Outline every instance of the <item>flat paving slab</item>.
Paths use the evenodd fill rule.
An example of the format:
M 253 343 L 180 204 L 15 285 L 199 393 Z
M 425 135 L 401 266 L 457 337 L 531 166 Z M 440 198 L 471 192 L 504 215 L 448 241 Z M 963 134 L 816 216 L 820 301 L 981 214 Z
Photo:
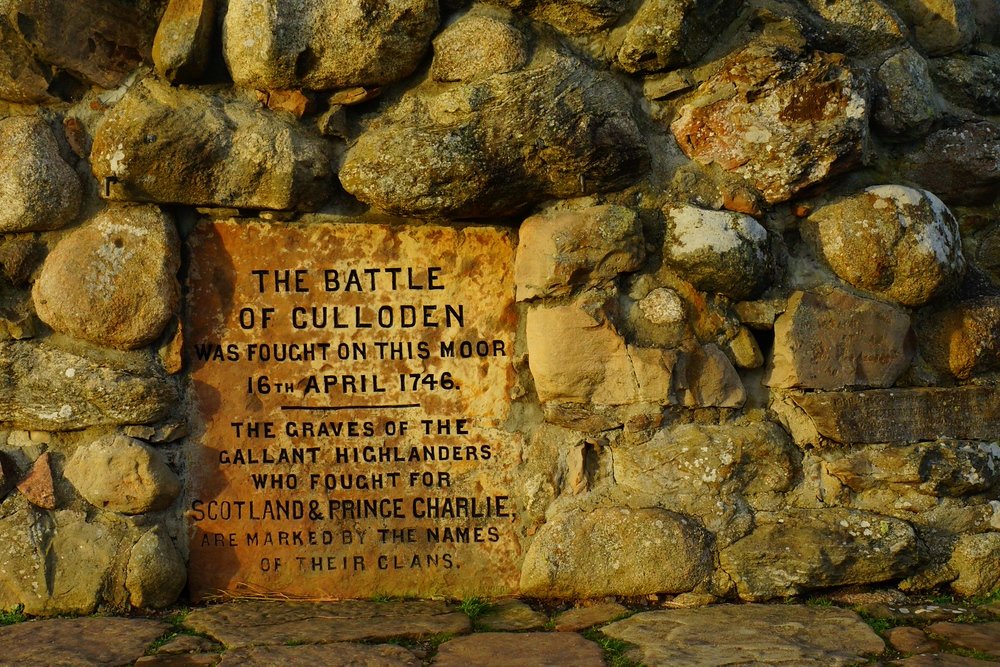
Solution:
M 397 638 L 416 639 L 444 634 L 463 634 L 472 631 L 469 618 L 446 603 L 433 601 L 388 601 L 297 602 L 252 600 L 226 603 L 192 611 L 183 622 L 186 627 L 214 638 L 230 649 L 248 646 L 302 644 L 319 644 L 353 641 L 380 641 Z
M 568 633 L 481 633 L 455 639 L 442 644 L 432 664 L 436 667 L 604 667 L 603 650 L 595 643 L 587 640 L 579 635 Z
M 524 602 L 514 599 L 500 601 L 485 613 L 476 619 L 475 625 L 478 629 L 501 632 L 540 630 L 550 621 L 546 615 L 533 609 Z
M 345 643 L 334 643 L 321 645 L 244 647 L 225 654 L 218 667 L 385 667 L 419 667 L 422 663 L 413 653 L 402 647 L 390 645 L 361 645 Z
M 880 654 L 886 649 L 883 640 L 853 612 L 837 608 L 799 605 L 765 605 L 749 604 L 657 611 L 642 613 L 604 627 L 602 631 L 605 635 L 638 645 L 628 656 L 649 667 L 663 666 L 684 667 L 751 664 L 760 666 L 775 665 L 830 667 L 861 662 L 869 655 Z
M 927 655 L 920 655 L 896 661 L 890 664 L 902 667 L 994 667 L 999 663 L 974 658 L 948 654 L 931 654 Z
M 4 667 L 84 667 L 130 665 L 142 656 L 152 642 L 163 635 L 172 626 L 156 620 L 103 617 L 83 617 L 77 618 L 30 621 L 0 628 L 0 664 Z
M 982 652 L 1000 658 L 1000 622 L 994 622 L 974 624 L 961 624 L 949 622 L 942 622 L 929 625 L 926 630 L 929 633 L 943 638 L 955 645 L 967 649 Z

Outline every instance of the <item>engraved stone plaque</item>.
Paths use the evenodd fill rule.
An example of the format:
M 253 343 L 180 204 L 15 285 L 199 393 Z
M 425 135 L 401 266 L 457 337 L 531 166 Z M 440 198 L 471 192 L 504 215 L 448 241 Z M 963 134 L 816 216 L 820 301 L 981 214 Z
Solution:
M 514 305 L 512 232 L 496 228 L 342 223 L 286 224 L 226 221 L 200 223 L 192 233 L 185 336 L 194 387 L 196 432 L 188 459 L 191 487 L 187 516 L 191 526 L 189 585 L 195 600 L 221 592 L 340 598 L 377 595 L 496 595 L 516 591 L 521 548 L 517 531 L 518 499 L 511 494 L 521 435 L 502 430 L 510 415 L 516 311 Z

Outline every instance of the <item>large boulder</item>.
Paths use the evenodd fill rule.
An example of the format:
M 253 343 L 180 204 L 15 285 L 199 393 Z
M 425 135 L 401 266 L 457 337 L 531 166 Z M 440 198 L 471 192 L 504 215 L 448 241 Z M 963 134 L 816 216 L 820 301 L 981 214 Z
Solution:
M 138 608 L 162 608 L 175 603 L 186 582 L 187 569 L 185 561 L 178 552 L 172 541 L 162 529 L 155 528 L 146 532 L 133 546 L 130 552 L 126 572 L 125 586 L 129 593 L 130 604 Z
M 624 28 L 623 42 L 617 53 L 617 62 L 627 73 L 652 72 L 673 68 L 693 62 L 702 56 L 715 41 L 718 31 L 734 19 L 742 5 L 742 0 L 645 0 Z
M 756 41 L 726 59 L 719 71 L 703 83 L 684 101 L 670 127 L 682 151 L 690 158 L 704 165 L 713 163 L 740 176 L 759 191 L 770 204 L 787 200 L 803 189 L 856 166 L 861 160 L 868 128 L 868 102 L 864 78 L 854 73 L 847 65 L 843 56 L 817 52 L 796 54 L 792 49 Z
M 179 303 L 179 287 L 176 276 L 180 266 L 180 243 L 173 221 L 155 206 L 112 206 L 62 239 L 47 257 L 31 293 L 39 317 L 54 330 L 100 345 L 121 349 L 135 349 L 149 344 L 156 340 L 174 315 Z
M 224 55 L 235 83 L 243 87 L 266 90 L 350 88 L 356 86 L 379 86 L 402 79 L 414 70 L 424 55 L 439 21 L 438 0 L 391 0 L 370 8 L 348 0 L 230 0 L 223 25 L 223 45 Z
M 492 217 L 511 213 L 549 197 L 564 198 L 622 188 L 643 174 L 650 156 L 631 112 L 632 101 L 614 78 L 590 69 L 574 56 L 549 52 L 543 57 L 536 54 L 534 66 L 446 87 L 426 84 L 410 91 L 393 109 L 374 121 L 347 152 L 339 177 L 344 188 L 358 198 L 382 210 L 401 215 L 459 217 Z
M 93 174 L 100 181 L 105 198 L 117 200 L 266 209 L 314 209 L 329 197 L 334 175 L 332 145 L 290 119 L 237 98 L 229 98 L 194 89 L 178 90 L 151 78 L 133 86 L 106 116 L 95 132 L 91 156 Z
M 26 116 L 13 116 L 0 121 L 0 233 L 53 230 L 64 226 L 73 220 L 79 212 L 82 195 L 81 185 L 76 174 L 60 155 L 59 147 L 49 127 L 41 118 Z
M 958 283 L 966 268 L 957 221 L 947 207 L 933 193 L 897 185 L 868 187 L 863 193 L 847 197 L 816 210 L 799 226 L 803 236 L 839 277 L 851 285 L 881 298 L 912 307 L 921 306 Z
M 603 507 L 590 512 L 572 511 L 545 524 L 535 536 L 525 557 L 519 589 L 523 595 L 566 598 L 644 595 L 654 593 L 677 593 L 690 591 L 705 579 L 711 570 L 710 537 L 693 519 L 661 509 L 631 509 L 623 507 Z
M 1000 184 L 1000 126 L 986 120 L 973 119 L 952 127 L 943 128 L 930 134 L 919 144 L 904 154 L 900 165 L 902 175 L 930 191 L 947 203 L 963 205 L 984 204 L 991 202 L 996 198 Z

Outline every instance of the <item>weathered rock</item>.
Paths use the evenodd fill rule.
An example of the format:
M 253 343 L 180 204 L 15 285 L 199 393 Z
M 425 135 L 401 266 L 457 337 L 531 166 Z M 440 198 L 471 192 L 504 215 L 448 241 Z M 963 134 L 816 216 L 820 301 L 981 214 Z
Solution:
M 476 624 L 479 629 L 495 632 L 514 632 L 540 630 L 547 624 L 548 618 L 545 614 L 534 610 L 529 605 L 519 600 L 513 599 L 501 601 L 476 619 Z
M 145 533 L 132 548 L 127 565 L 125 585 L 129 593 L 131 606 L 148 609 L 167 607 L 175 602 L 183 589 L 186 579 L 186 562 L 178 552 L 171 539 L 160 529 L 154 529 Z
M 66 465 L 64 476 L 87 501 L 96 507 L 125 514 L 136 514 L 164 509 L 170 506 L 181 491 L 181 482 L 156 450 L 140 442 L 123 435 L 108 435 L 78 448 Z
M 615 602 L 606 602 L 585 606 L 575 607 L 559 614 L 554 619 L 554 627 L 557 632 L 575 632 L 608 622 L 629 614 L 629 609 Z
M 746 400 L 747 394 L 739 374 L 725 353 L 714 344 L 708 344 L 693 349 L 680 355 L 674 368 L 673 395 L 680 404 L 691 407 L 716 407 L 737 408 L 742 407 Z
M 907 574 L 918 562 L 917 540 L 913 530 L 906 522 L 875 514 L 833 508 L 820 510 L 794 510 L 767 517 L 758 512 L 757 518 L 760 523 L 750 535 L 720 551 L 720 567 L 732 578 L 742 599 L 756 601 L 792 596 L 807 590 L 831 586 L 886 581 Z
M 52 667 L 92 667 L 131 664 L 142 656 L 150 644 L 170 628 L 169 624 L 157 620 L 107 617 L 50 619 L 28 622 L 0 628 L 0 651 L 6 664 L 23 666 L 44 665 Z
M 193 630 L 212 636 L 230 649 L 247 646 L 267 646 L 296 643 L 325 643 L 345 641 L 375 641 L 396 638 L 419 638 L 447 633 L 458 634 L 469 632 L 471 628 L 469 617 L 442 602 L 426 601 L 374 602 L 370 601 L 316 602 L 285 602 L 262 600 L 251 600 L 223 604 L 194 610 L 185 618 L 185 625 Z
M 9 456 L 0 451 L 0 504 L 5 499 L 10 491 L 14 489 L 17 481 L 16 476 L 16 470 Z
M 952 589 L 959 595 L 966 597 L 990 595 L 1000 587 L 1000 532 L 990 532 L 972 535 L 968 534 L 959 536 L 948 565 L 959 575 L 951 584 Z
M 908 367 L 915 348 L 910 331 L 909 316 L 901 310 L 880 302 L 856 297 L 846 292 L 836 290 L 824 295 L 798 291 L 789 298 L 785 312 L 776 321 L 773 354 L 765 381 L 768 386 L 785 388 L 836 389 L 847 387 L 890 387 Z
M 931 72 L 939 90 L 954 103 L 985 115 L 994 115 L 1000 113 L 1000 92 L 997 88 L 996 81 L 1000 80 L 1000 54 L 987 55 L 961 55 L 931 60 Z
M 154 206 L 113 206 L 63 238 L 49 254 L 33 287 L 32 296 L 39 318 L 55 330 L 100 345 L 126 350 L 142 347 L 156 340 L 172 317 L 179 304 L 179 287 L 176 276 L 180 266 L 180 244 L 173 221 Z
M 177 388 L 160 372 L 151 368 L 138 372 L 134 369 L 113 367 L 52 347 L 24 342 L 0 342 L 0 393 L 0 409 L 6 421 L 20 428 L 57 431 L 82 429 L 91 426 L 144 423 L 152 423 L 162 419 L 177 403 Z
M 798 56 L 786 48 L 753 43 L 726 60 L 719 72 L 702 84 L 680 109 L 671 127 L 681 151 L 700 164 L 717 163 L 723 170 L 735 172 L 759 191 L 770 204 L 788 200 L 799 191 L 855 166 L 860 161 L 867 134 L 868 103 L 864 83 L 843 63 L 843 57 L 820 53 Z
M 155 27 L 135 4 L 110 0 L 92 0 L 84 3 L 71 0 L 10 0 L 5 6 L 5 13 L 17 19 L 10 24 L 40 63 L 56 66 L 89 83 L 108 88 L 118 86 L 134 69 L 148 58 Z
M 888 4 L 912 27 L 915 40 L 923 50 L 932 55 L 942 55 L 963 49 L 973 41 L 976 35 L 975 18 L 970 0 L 887 0 Z
M 934 654 L 918 655 L 895 661 L 890 664 L 900 667 L 989 667 L 996 664 L 994 661 L 988 661 L 946 653 Z
M 803 236 L 840 278 L 857 288 L 910 307 L 918 307 L 957 284 L 964 273 L 966 265 L 957 222 L 946 206 L 933 193 L 896 185 L 882 185 L 867 188 L 863 193 L 845 198 L 817 209 L 800 226 Z
M 223 25 L 223 50 L 231 75 L 238 86 L 257 89 L 325 89 L 384 85 L 404 78 L 416 68 L 428 46 L 439 19 L 437 0 L 395 0 L 380 7 L 378 11 L 368 11 L 345 0 L 274 0 L 267 2 L 256 0 L 230 0 Z
M 902 626 L 889 629 L 885 636 L 893 648 L 902 653 L 911 654 L 933 653 L 941 648 L 937 642 L 929 639 L 925 633 L 918 628 L 907 626 Z
M 970 204 L 988 203 L 995 199 L 1000 179 L 1000 127 L 988 121 L 971 120 L 957 126 L 945 128 L 932 133 L 914 150 L 905 155 L 901 166 L 902 174 L 935 194 L 949 204 Z
M 971 0 L 972 7 L 975 14 L 975 18 L 978 31 L 978 37 L 980 41 L 991 44 L 997 44 L 997 40 L 1000 39 L 1000 13 L 995 3 L 990 0 Z
M 915 328 L 922 357 L 938 370 L 961 380 L 968 380 L 979 374 L 1000 369 L 1000 297 L 987 296 L 976 299 L 954 303 L 928 313 L 919 320 Z
M 605 664 L 600 646 L 578 635 L 565 633 L 485 633 L 451 640 L 441 645 L 432 664 L 436 667 L 464 667 L 471 665 L 486 667 L 529 667 L 572 664 L 582 667 L 601 667 Z
M 42 231 L 60 228 L 72 221 L 78 215 L 82 194 L 81 185 L 74 171 L 63 159 L 51 130 L 41 118 L 28 116 L 13 116 L 0 121 L 0 232 Z
M 670 350 L 634 347 L 626 344 L 602 310 L 592 311 L 584 301 L 569 305 L 537 306 L 528 311 L 526 330 L 529 365 L 539 398 L 542 402 L 589 403 L 608 405 L 622 405 L 639 402 L 671 403 L 673 370 L 678 354 Z
M 822 435 L 842 443 L 889 443 L 926 441 L 944 438 L 963 440 L 995 440 L 1000 424 L 1000 395 L 991 387 L 971 387 L 949 388 L 900 388 L 854 392 L 816 392 L 794 397 L 794 402 L 805 411 Z
M 740 664 L 773 665 L 790 664 L 814 667 L 843 666 L 860 663 L 866 655 L 883 653 L 886 645 L 854 612 L 832 607 L 825 608 L 801 605 L 717 605 L 703 608 L 644 612 L 602 628 L 604 635 L 638 645 L 628 656 L 647 665 L 693 665 Z
M 400 646 L 386 645 L 362 645 L 337 642 L 337 643 L 317 645 L 249 647 L 225 652 L 217 667 L 271 667 L 275 665 L 323 665 L 331 667 L 361 666 L 366 667 L 419 667 L 422 663 L 412 652 Z
M 48 68 L 37 62 L 29 46 L 6 16 L 0 16 L 0 43 L 3 47 L 0 51 L 0 99 L 17 103 L 32 104 L 49 102 L 54 99 L 48 91 L 52 76 Z
M 202 653 L 198 654 L 178 655 L 158 655 L 145 656 L 135 661 L 134 667 L 215 667 L 221 663 L 221 656 L 216 653 Z
M 434 55 L 429 74 L 434 80 L 443 82 L 466 81 L 479 77 L 515 71 L 527 64 L 529 57 L 527 39 L 522 31 L 508 22 L 496 17 L 469 12 L 443 30 L 433 41 Z
M 883 131 L 893 136 L 906 138 L 923 136 L 941 116 L 941 108 L 927 63 L 919 53 L 910 47 L 891 55 L 877 70 L 873 116 L 874 123 Z
M 942 637 L 951 643 L 962 648 L 985 653 L 995 657 L 1000 657 L 1000 622 L 994 622 L 975 624 L 964 624 L 943 622 L 930 625 L 925 629 L 928 633 Z
M 749 298 L 764 288 L 771 268 L 771 263 L 767 231 L 750 216 L 731 212 L 705 210 L 689 206 L 665 208 L 666 232 L 663 247 L 663 262 L 701 290 L 723 294 L 737 301 Z
M 308 210 L 319 206 L 329 195 L 333 177 L 332 146 L 288 118 L 263 110 L 241 99 L 225 98 L 197 90 L 176 90 L 151 78 L 133 86 L 106 116 L 95 132 L 91 158 L 93 174 L 101 182 L 107 199 L 247 208 Z
M 677 593 L 691 590 L 707 576 L 711 568 L 708 534 L 692 520 L 665 510 L 652 508 L 635 510 L 622 507 L 603 507 L 590 512 L 571 512 L 548 522 L 537 532 L 526 554 L 521 576 L 520 588 L 523 594 L 544 597 L 576 597 L 614 595 L 643 595 L 653 593 Z
M 669 69 L 695 61 L 702 56 L 715 41 L 717 33 L 733 20 L 741 8 L 743 1 L 709 0 L 645 0 L 624 28 L 623 42 L 617 53 L 617 62 L 626 72 L 653 72 Z
M 487 0 L 492 4 L 508 8 L 517 12 L 527 14 L 536 20 L 546 22 L 572 34 L 577 34 L 593 32 L 612 26 L 629 5 L 625 0 Z
M 17 484 L 17 489 L 30 504 L 43 509 L 52 510 L 57 507 L 57 502 L 54 485 L 50 456 L 48 452 L 44 452 L 35 460 L 26 476 Z
M 828 22 L 829 29 L 836 35 L 838 50 L 850 54 L 866 55 L 887 49 L 905 42 L 909 31 L 897 15 L 880 0 L 856 0 L 849 2 L 827 2 L 823 0 L 806 0 L 806 5 Z
M 537 297 L 563 295 L 580 285 L 589 287 L 610 281 L 621 273 L 633 271 L 640 267 L 645 254 L 641 224 L 635 211 L 620 206 L 608 205 L 573 211 L 561 211 L 528 217 L 520 226 L 515 268 L 515 277 L 518 301 Z
M 157 71 L 163 78 L 172 83 L 194 83 L 200 78 L 208 64 L 215 21 L 215 0 L 171 0 L 161 20 L 154 39 L 152 50 L 152 58 Z
M 564 198 L 619 189 L 641 176 L 648 166 L 649 154 L 630 110 L 632 103 L 619 84 L 608 75 L 594 71 L 570 55 L 547 52 L 535 58 L 536 65 L 519 71 L 485 77 L 467 85 L 443 87 L 427 84 L 411 90 L 398 105 L 371 124 L 348 151 L 339 175 L 345 190 L 379 209 L 402 215 L 461 217 L 488 217 L 509 214 L 548 197 Z
M 217 653 L 221 648 L 219 644 L 207 638 L 188 634 L 179 634 L 168 641 L 155 650 L 157 655 L 173 655 L 199 653 Z
M 0 274 L 12 284 L 19 287 L 26 285 L 43 256 L 43 245 L 30 238 L 13 237 L 0 241 Z

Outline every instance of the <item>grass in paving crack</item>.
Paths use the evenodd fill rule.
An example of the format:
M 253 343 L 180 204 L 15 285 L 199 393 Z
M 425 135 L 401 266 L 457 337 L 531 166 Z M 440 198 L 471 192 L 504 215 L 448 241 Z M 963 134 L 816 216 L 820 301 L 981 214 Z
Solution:
M 495 607 L 486 599 L 478 597 L 469 597 L 462 600 L 458 606 L 458 610 L 465 613 L 472 622 Z
M 0 609 L 0 626 L 12 625 L 28 620 L 24 612 L 24 606 L 20 604 L 8 610 Z
M 642 667 L 640 663 L 633 660 L 627 657 L 626 653 L 635 647 L 631 644 L 619 639 L 609 637 L 605 635 L 598 629 L 591 629 L 582 633 L 583 637 L 600 645 L 604 653 L 605 660 L 609 667 Z

